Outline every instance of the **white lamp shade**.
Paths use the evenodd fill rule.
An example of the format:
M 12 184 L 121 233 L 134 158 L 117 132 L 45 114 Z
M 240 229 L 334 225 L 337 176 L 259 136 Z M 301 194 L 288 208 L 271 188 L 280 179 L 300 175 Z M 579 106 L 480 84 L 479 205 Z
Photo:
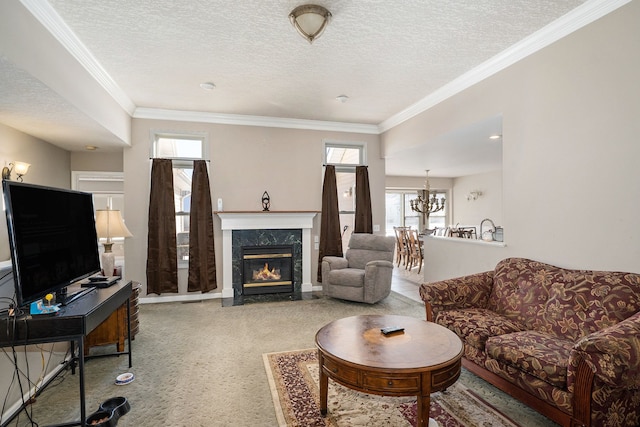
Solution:
M 132 237 L 132 235 L 124 223 L 123 219 L 119 210 L 96 210 L 96 228 L 98 237 L 110 239 L 116 237 Z
M 28 163 L 16 161 L 15 163 L 14 161 L 14 169 L 13 169 L 16 174 L 20 176 L 25 175 L 28 171 L 30 164 Z

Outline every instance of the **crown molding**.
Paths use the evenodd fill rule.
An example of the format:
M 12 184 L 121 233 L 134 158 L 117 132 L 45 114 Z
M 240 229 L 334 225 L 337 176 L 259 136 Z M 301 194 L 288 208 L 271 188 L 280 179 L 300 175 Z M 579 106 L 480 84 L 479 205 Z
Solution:
M 134 118 L 177 121 L 223 124 L 245 126 L 254 126 L 310 130 L 342 132 L 379 135 L 380 131 L 377 125 L 298 119 L 258 116 L 186 111 L 148 108 L 136 108 L 133 116 Z
M 364 134 L 381 134 L 427 110 L 562 38 L 623 6 L 632 0 L 589 0 L 553 22 L 437 90 L 421 100 L 377 125 L 242 115 L 143 108 L 137 108 L 133 102 L 111 77 L 46 0 L 19 0 L 24 6 L 70 53 L 130 116 L 140 118 L 240 125 L 359 133 Z
M 433 107 L 439 103 L 451 97 L 493 75 L 526 57 L 531 55 L 538 51 L 630 2 L 632 0 L 590 0 L 517 43 L 435 91 L 431 94 L 404 110 L 392 116 L 379 124 L 380 132 L 385 132 L 400 124 Z
M 55 11 L 48 1 L 34 0 L 19 0 L 23 5 L 49 32 L 87 71 L 110 96 L 131 116 L 135 109 L 135 105 L 122 89 L 116 83 L 88 49 L 62 19 L 59 14 Z

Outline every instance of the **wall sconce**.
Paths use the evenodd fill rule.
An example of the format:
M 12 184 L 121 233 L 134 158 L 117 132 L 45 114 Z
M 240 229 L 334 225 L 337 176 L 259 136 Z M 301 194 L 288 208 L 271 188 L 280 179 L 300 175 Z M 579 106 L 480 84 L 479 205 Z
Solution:
M 2 172 L 2 180 L 11 180 L 11 174 L 14 170 L 17 176 L 16 180 L 21 182 L 23 181 L 23 177 L 28 171 L 30 164 L 23 162 L 18 161 L 10 162 L 8 168 L 7 166 L 3 167 Z
M 301 36 L 311 43 L 321 35 L 328 24 L 332 15 L 327 9 L 318 5 L 308 4 L 296 7 L 289 15 L 289 18 L 292 24 Z
M 473 191 L 466 195 L 466 197 L 467 201 L 476 200 L 483 194 L 481 191 Z

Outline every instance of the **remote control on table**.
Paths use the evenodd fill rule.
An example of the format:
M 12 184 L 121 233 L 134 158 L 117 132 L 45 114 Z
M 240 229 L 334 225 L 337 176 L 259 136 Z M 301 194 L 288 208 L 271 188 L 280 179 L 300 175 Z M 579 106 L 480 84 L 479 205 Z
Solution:
M 389 327 L 381 328 L 381 332 L 385 335 L 387 335 L 399 332 L 403 332 L 404 330 L 404 328 L 400 327 L 392 326 L 394 327 Z

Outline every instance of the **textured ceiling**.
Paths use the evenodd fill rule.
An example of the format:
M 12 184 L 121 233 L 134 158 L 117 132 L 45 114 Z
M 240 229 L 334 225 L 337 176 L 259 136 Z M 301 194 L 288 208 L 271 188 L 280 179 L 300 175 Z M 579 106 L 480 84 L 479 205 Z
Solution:
M 390 1 L 317 0 L 334 15 L 323 35 L 311 45 L 301 38 L 288 21 L 288 13 L 303 2 L 291 0 L 274 1 L 178 0 L 20 0 L 29 11 L 41 8 L 90 53 L 88 63 L 94 63 L 113 82 L 112 94 L 127 111 L 127 104 L 134 106 L 130 114 L 146 109 L 311 120 L 376 126 L 400 114 L 462 75 L 467 73 L 581 5 L 602 0 L 414 0 Z M 82 111 L 66 102 L 64 93 L 53 91 L 11 63 L 13 58 L 0 51 L 0 122 L 72 150 L 82 149 L 88 139 L 105 148 L 123 146 Z M 203 91 L 198 84 L 211 81 L 217 86 L 213 91 Z M 348 103 L 340 103 L 334 98 L 343 94 L 349 97 Z M 25 27 L 16 37 L 29 37 L 30 29 Z M 393 174 L 393 163 L 403 160 L 395 157 L 387 164 Z M 462 131 L 450 135 L 466 135 L 467 141 L 472 136 Z M 419 166 L 415 175 L 424 174 Z M 474 125 L 468 129 L 487 128 Z M 410 159 L 416 153 L 405 153 Z
M 155 0 L 49 0 L 56 11 L 137 106 L 158 108 L 372 124 L 380 123 L 581 4 L 584 0 L 531 0 L 415 1 L 326 1 L 318 2 L 329 9 L 334 17 L 324 34 L 311 45 L 297 34 L 287 18 L 288 14 L 301 1 Z M 203 92 L 198 83 L 212 81 L 218 86 L 212 92 Z M 342 93 L 350 97 L 344 105 L 334 99 Z

